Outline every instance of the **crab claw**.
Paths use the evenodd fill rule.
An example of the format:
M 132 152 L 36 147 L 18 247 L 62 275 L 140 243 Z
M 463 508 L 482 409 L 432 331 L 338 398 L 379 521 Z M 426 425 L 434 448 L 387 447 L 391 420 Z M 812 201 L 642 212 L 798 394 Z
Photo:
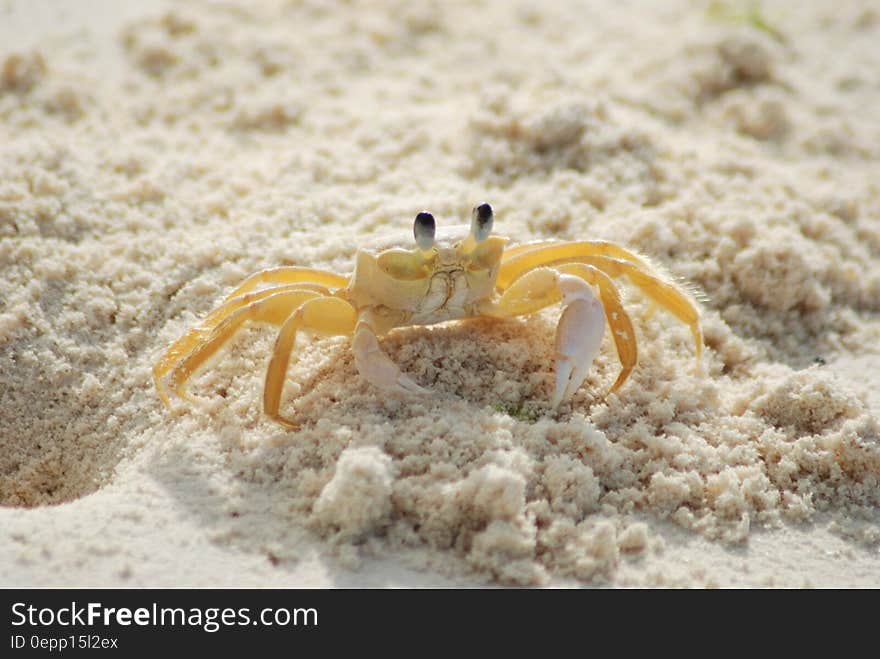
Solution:
M 595 297 L 589 284 L 579 277 L 564 274 L 559 276 L 558 287 L 563 296 L 565 307 L 558 323 L 556 335 L 556 387 L 551 406 L 554 410 L 561 402 L 570 398 L 584 381 L 588 370 L 600 348 L 605 328 L 606 319 L 603 306 Z
M 429 392 L 399 370 L 401 369 L 380 349 L 375 333 L 369 328 L 362 326 L 357 330 L 353 343 L 353 349 L 356 366 L 360 375 L 370 383 L 382 389 L 406 393 L 424 394 Z

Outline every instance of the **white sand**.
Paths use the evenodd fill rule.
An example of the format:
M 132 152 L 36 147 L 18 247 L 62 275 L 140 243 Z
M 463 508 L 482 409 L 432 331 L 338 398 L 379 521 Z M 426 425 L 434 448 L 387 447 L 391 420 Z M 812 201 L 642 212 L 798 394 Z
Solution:
M 0 2 L 0 513 L 0 586 L 287 586 L 486 585 L 878 586 L 880 571 L 880 113 L 880 11 L 870 2 L 761 3 L 760 17 L 746 15 L 749 4 L 681 2 L 658 3 L 558 2 L 540 10 L 506 2 L 434 3 L 190 3 L 172 12 L 140 2 Z M 261 268 L 294 263 L 348 274 L 357 245 L 376 233 L 409 232 L 414 213 L 429 208 L 441 224 L 464 222 L 472 205 L 486 199 L 496 209 L 496 230 L 516 240 L 607 238 L 648 254 L 704 295 L 705 373 L 695 374 L 687 329 L 624 283 L 625 302 L 636 320 L 641 363 L 623 389 L 602 400 L 619 367 L 609 341 L 575 399 L 549 415 L 555 309 L 523 321 L 459 323 L 394 332 L 382 344 L 393 359 L 435 395 L 421 399 L 390 398 L 359 380 L 345 339 L 302 340 L 290 369 L 283 410 L 303 425 L 290 433 L 261 415 L 261 386 L 274 332 L 266 328 L 247 329 L 191 386 L 206 404 L 163 409 L 149 377 L 155 357 L 244 277 Z

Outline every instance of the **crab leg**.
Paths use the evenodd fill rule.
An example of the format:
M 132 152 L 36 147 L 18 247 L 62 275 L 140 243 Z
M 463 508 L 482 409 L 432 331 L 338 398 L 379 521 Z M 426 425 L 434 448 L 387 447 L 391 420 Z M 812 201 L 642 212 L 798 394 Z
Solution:
M 590 265 L 613 277 L 625 276 L 654 302 L 658 304 L 689 326 L 694 341 L 697 360 L 701 357 L 703 340 L 699 320 L 699 310 L 692 298 L 678 286 L 669 282 L 663 274 L 644 259 L 615 244 L 597 241 L 589 242 L 538 244 L 521 248 L 503 262 L 497 280 L 498 290 L 504 290 L 522 274 L 536 267 L 554 267 L 578 263 Z
M 526 273 L 513 282 L 496 302 L 480 310 L 485 314 L 506 317 L 532 313 L 561 300 L 565 306 L 557 326 L 555 345 L 556 349 L 556 388 L 550 405 L 554 409 L 563 401 L 571 397 L 584 381 L 589 368 L 600 348 L 604 333 L 606 318 L 603 305 L 595 296 L 586 278 L 593 278 L 607 288 L 610 283 L 609 292 L 600 293 L 613 302 L 614 298 L 613 283 L 603 281 L 601 275 L 595 276 L 591 269 L 569 274 L 549 268 L 537 268 Z M 618 313 L 618 318 L 627 318 L 612 303 L 611 308 Z M 629 359 L 635 357 L 634 350 L 622 353 Z M 622 381 L 618 378 L 617 387 Z
M 363 378 L 372 384 L 382 389 L 404 393 L 429 393 L 426 389 L 420 386 L 408 376 L 401 372 L 400 368 L 382 351 L 378 343 L 376 331 L 384 333 L 393 327 L 392 323 L 367 309 L 363 312 L 358 320 L 353 343 L 353 350 L 358 371 Z
M 353 333 L 357 320 L 356 311 L 349 302 L 337 297 L 320 297 L 305 301 L 284 322 L 278 335 L 267 371 L 264 389 L 264 412 L 273 420 L 291 429 L 296 428 L 296 424 L 278 414 L 285 378 L 297 332 L 301 330 L 309 330 L 327 336 L 349 335 Z
M 223 303 L 215 309 L 196 326 L 192 328 L 165 351 L 153 370 L 154 379 L 160 396 L 167 407 L 169 403 L 167 395 L 159 383 L 164 374 L 168 372 L 182 356 L 188 353 L 201 341 L 208 337 L 215 327 L 233 312 L 245 305 L 266 297 L 272 293 L 293 288 L 311 290 L 327 294 L 331 288 L 339 288 L 347 285 L 347 278 L 335 274 L 308 268 L 287 266 L 262 270 L 250 276 L 224 298 Z M 272 287 L 252 292 L 256 287 L 267 284 Z
M 313 291 L 317 294 L 327 294 L 327 288 L 314 284 L 298 284 L 281 286 L 261 290 L 227 298 L 225 302 L 215 309 L 199 323 L 190 329 L 180 338 L 168 347 L 153 368 L 154 381 L 160 396 L 167 407 L 170 403 L 167 394 L 161 384 L 162 377 L 199 344 L 209 338 L 217 326 L 226 318 L 239 309 L 243 307 L 280 292 L 289 291 Z
M 296 284 L 311 284 L 320 286 L 327 289 L 336 289 L 344 287 L 348 284 L 348 278 L 340 275 L 319 270 L 294 266 L 284 266 L 262 270 L 245 279 L 240 285 L 224 298 L 224 302 L 248 292 L 262 285 L 274 286 Z
M 185 334 L 166 349 L 162 356 L 153 368 L 153 378 L 160 396 L 165 404 L 169 406 L 169 401 L 166 393 L 160 383 L 165 374 L 175 367 L 177 363 L 195 348 L 200 342 L 205 341 L 222 321 L 240 308 L 280 292 L 289 291 L 312 291 L 316 294 L 327 294 L 327 289 L 321 286 L 313 284 L 294 284 L 256 291 L 234 297 L 230 297 L 195 326 L 189 329 Z
M 185 383 L 198 368 L 218 350 L 247 322 L 259 322 L 280 325 L 304 302 L 322 294 L 313 290 L 286 287 L 282 290 L 271 289 L 268 293 L 240 306 L 213 327 L 201 328 L 197 327 L 172 346 L 154 369 L 154 377 L 162 399 L 168 405 L 168 397 L 161 385 L 161 377 L 170 369 L 172 389 L 175 394 L 183 398 L 190 398 L 184 390 Z
M 505 277 L 510 277 L 510 281 L 531 268 L 547 265 L 548 261 L 563 259 L 573 256 L 592 255 L 607 256 L 638 263 L 650 269 L 648 260 L 615 243 L 598 241 L 561 242 L 547 241 L 529 243 L 508 248 L 504 252 L 502 263 Z M 506 286 L 498 282 L 502 288 Z

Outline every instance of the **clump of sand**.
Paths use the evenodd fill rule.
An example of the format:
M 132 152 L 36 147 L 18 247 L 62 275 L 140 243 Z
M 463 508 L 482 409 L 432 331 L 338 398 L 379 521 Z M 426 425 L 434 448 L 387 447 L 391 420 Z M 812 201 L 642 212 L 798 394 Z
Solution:
M 880 331 L 880 118 L 862 110 L 876 105 L 880 15 L 866 2 L 831 9 L 818 2 L 795 12 L 771 2 L 763 10 L 774 28 L 682 2 L 647 8 L 637 17 L 604 3 L 585 12 L 573 2 L 519 10 L 504 2 L 470 4 L 382 2 L 342 8 L 268 3 L 201 4 L 124 22 L 113 41 L 121 59 L 112 68 L 61 39 L 0 53 L 0 495 L 2 523 L 23 546 L 44 541 L 46 520 L 85 519 L 98 493 L 126 492 L 144 525 L 167 507 L 193 511 L 172 523 L 227 555 L 267 556 L 274 570 L 292 569 L 313 548 L 355 567 L 363 557 L 394 555 L 405 565 L 514 584 L 544 584 L 559 578 L 613 584 L 622 568 L 662 556 L 673 528 L 722 548 L 746 546 L 755 532 L 804 523 L 830 530 L 860 551 L 876 553 L 880 475 L 880 424 L 870 376 L 850 366 L 875 348 Z M 260 390 L 274 332 L 248 328 L 191 385 L 205 404 L 162 409 L 149 376 L 156 356 L 248 273 L 286 263 L 349 273 L 357 246 L 376 233 L 409 232 L 414 213 L 428 207 L 442 224 L 462 222 L 475 202 L 493 203 L 497 230 L 519 242 L 541 238 L 614 240 L 647 254 L 701 294 L 706 345 L 703 369 L 696 372 L 688 329 L 623 283 L 626 305 L 634 314 L 641 362 L 624 389 L 605 397 L 619 364 L 608 340 L 585 384 L 556 414 L 549 413 L 555 310 L 508 323 L 482 320 L 394 332 L 382 342 L 390 357 L 433 395 L 413 398 L 389 397 L 359 380 L 345 339 L 299 340 L 282 409 L 302 425 L 292 433 L 262 418 Z M 110 520 L 107 555 L 141 556 Z M 200 564 L 203 582 L 216 573 L 181 543 L 179 560 Z M 76 546 L 46 561 L 82 565 Z M 139 571 L 127 563 L 115 583 L 132 583 Z M 244 572 L 241 583 L 273 578 Z M 654 573 L 640 583 L 670 583 Z

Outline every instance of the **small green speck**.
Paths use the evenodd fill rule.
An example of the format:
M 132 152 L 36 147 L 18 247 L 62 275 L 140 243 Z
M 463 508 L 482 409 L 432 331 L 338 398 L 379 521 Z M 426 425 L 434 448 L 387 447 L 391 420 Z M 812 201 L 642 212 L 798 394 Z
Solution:
M 501 403 L 497 403 L 492 406 L 494 410 L 522 422 L 533 423 L 537 421 L 543 414 L 538 409 L 521 405 L 507 404 Z
M 705 14 L 712 20 L 731 24 L 746 25 L 763 32 L 780 42 L 785 40 L 783 34 L 771 24 L 762 11 L 759 2 L 751 2 L 741 9 L 736 6 L 741 3 L 725 2 L 718 0 L 708 4 Z

